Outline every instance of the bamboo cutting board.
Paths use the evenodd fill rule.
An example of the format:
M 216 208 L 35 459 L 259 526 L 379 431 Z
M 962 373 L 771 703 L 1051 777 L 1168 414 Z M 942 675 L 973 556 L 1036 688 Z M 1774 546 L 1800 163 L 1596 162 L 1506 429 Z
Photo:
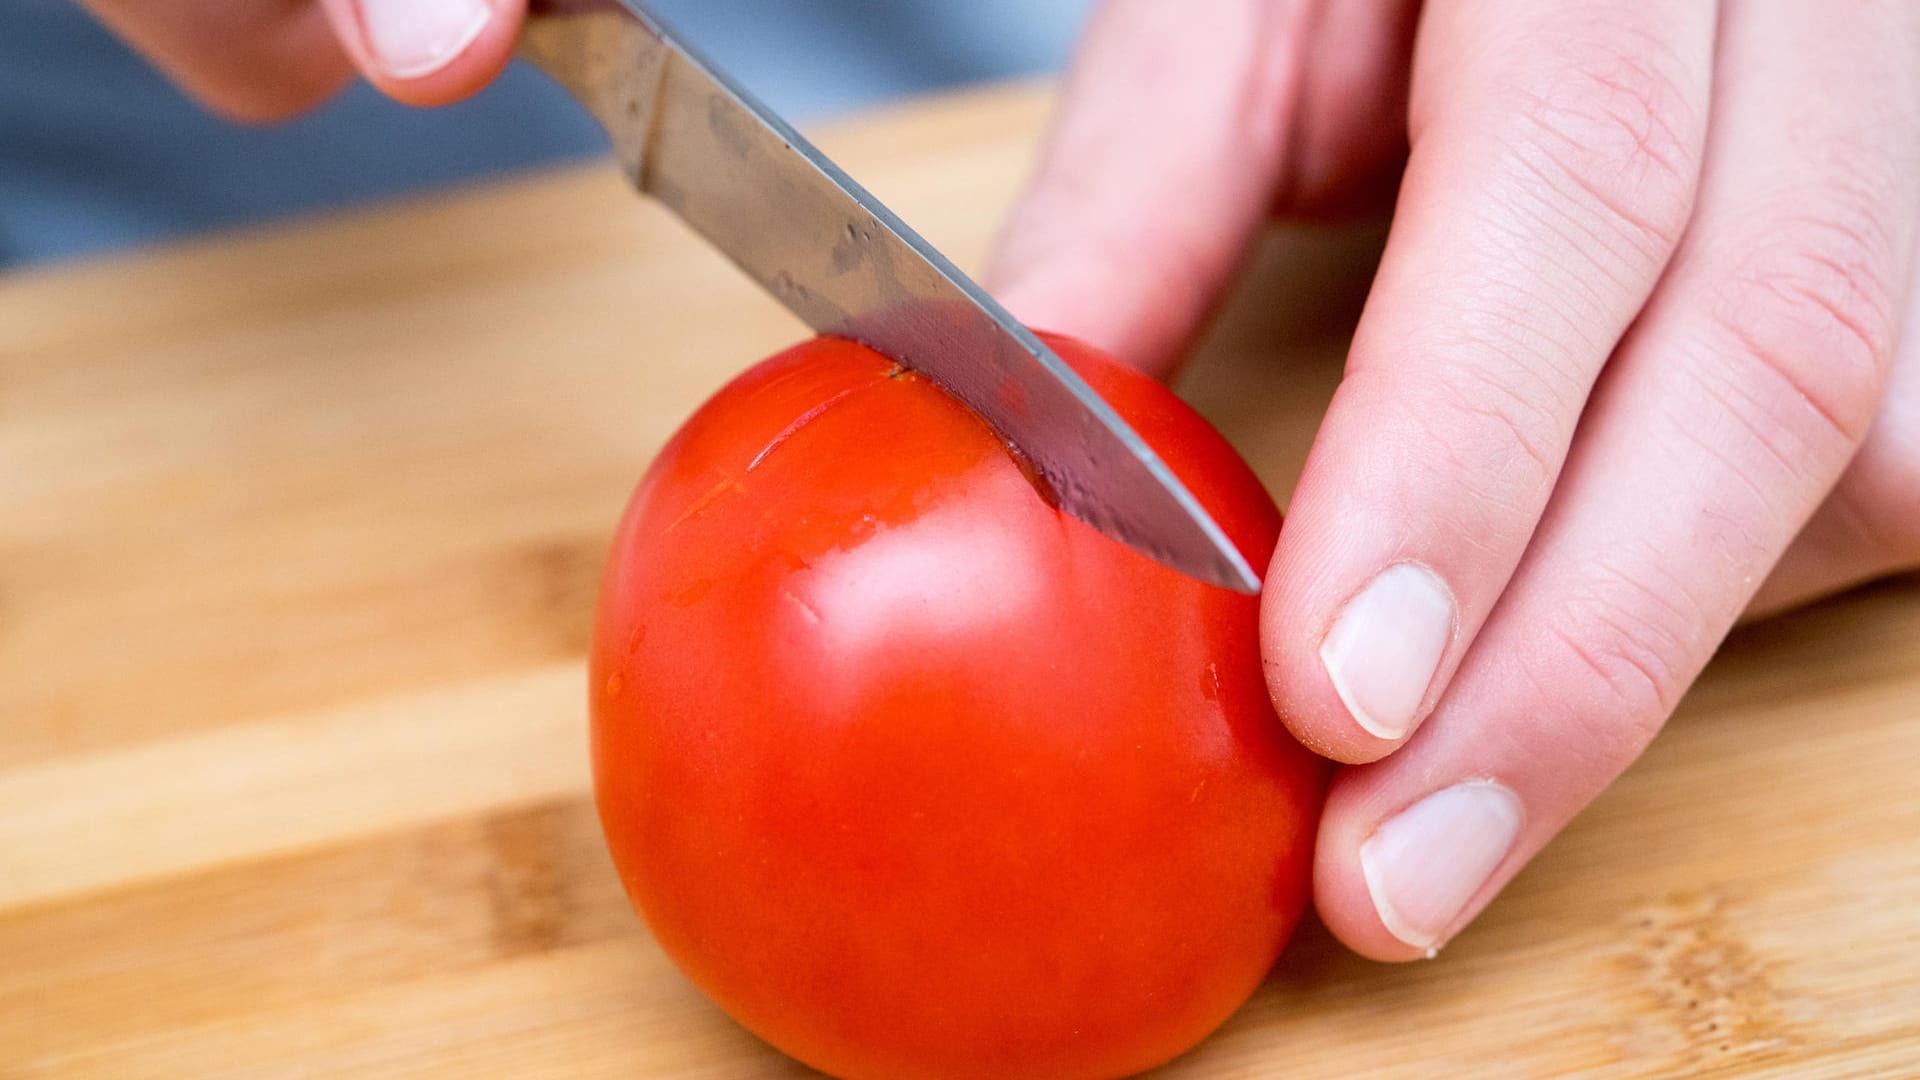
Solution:
M 636 207 L 607 168 L 593 169 L 0 281 L 0 1077 L 633 1076 L 754 1077 L 804 1073 L 727 1021 L 671 969 L 628 909 L 601 846 L 587 791 L 582 658 L 603 547 L 631 486 L 673 426 L 732 372 L 802 335 L 800 328 L 656 209 Z M 1204 1047 L 1165 1070 L 1170 1076 L 1920 1076 L 1920 583 L 1882 585 L 1736 636 L 1651 752 L 1435 963 L 1368 964 L 1308 926 L 1256 998 Z M 1377 232 L 1278 236 L 1183 386 L 1285 494 L 1334 381 Z M 963 264 L 977 265 L 1044 118 L 1045 94 L 1017 88 L 926 103 L 831 130 L 824 144 Z

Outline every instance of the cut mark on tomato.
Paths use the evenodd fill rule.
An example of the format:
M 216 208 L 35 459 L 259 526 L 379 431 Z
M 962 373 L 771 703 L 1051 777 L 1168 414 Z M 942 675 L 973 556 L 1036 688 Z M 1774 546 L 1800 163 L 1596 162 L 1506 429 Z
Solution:
M 744 492 L 743 488 L 739 481 L 729 476 L 723 476 L 718 483 L 693 502 L 663 530 L 662 535 L 670 534 L 683 524 L 697 516 L 726 494 Z
M 809 409 L 791 422 L 774 436 L 749 462 L 745 471 L 750 473 L 764 462 L 766 458 L 806 426 L 816 420 L 832 407 L 853 394 L 874 384 L 862 384 L 844 389 Z
M 783 588 L 782 591 L 786 597 L 799 607 L 804 614 L 816 625 L 820 624 L 823 620 L 819 612 L 809 603 L 790 588 Z

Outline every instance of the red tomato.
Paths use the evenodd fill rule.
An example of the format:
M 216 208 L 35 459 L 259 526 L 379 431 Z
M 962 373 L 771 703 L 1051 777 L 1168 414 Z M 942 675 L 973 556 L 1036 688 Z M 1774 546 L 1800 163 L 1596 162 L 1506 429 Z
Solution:
M 639 487 L 618 532 L 602 591 L 591 664 L 594 768 L 600 814 L 624 885 L 663 948 L 694 982 L 744 1025 L 803 1062 L 850 1077 L 1101 1077 L 1135 1072 L 1185 1051 L 1225 1019 L 1261 981 L 1301 914 L 1308 891 L 1310 848 L 1325 777 L 1319 761 L 1291 741 L 1270 707 L 1256 642 L 1257 600 L 1183 578 L 1054 509 L 984 422 L 932 384 L 848 340 L 820 338 L 773 357 L 720 391 L 668 444 Z M 1253 474 L 1218 434 L 1166 389 L 1068 339 L 1056 347 L 1170 463 L 1255 565 L 1265 565 L 1280 517 Z

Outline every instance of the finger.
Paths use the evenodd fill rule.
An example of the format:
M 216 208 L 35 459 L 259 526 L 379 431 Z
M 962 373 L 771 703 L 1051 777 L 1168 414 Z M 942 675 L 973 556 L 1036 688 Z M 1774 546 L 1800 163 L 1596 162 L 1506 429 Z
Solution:
M 1284 218 L 1322 218 L 1388 205 L 1406 154 L 1406 106 L 1413 38 L 1420 6 L 1416 0 L 1321 4 L 1312 9 L 1299 44 L 1302 63 L 1299 92 L 1293 115 L 1286 124 L 1282 168 L 1271 211 Z
M 83 0 L 88 10 L 206 107 L 240 121 L 259 122 L 282 119 L 310 108 L 335 92 L 349 79 L 352 69 L 319 8 L 312 3 L 281 0 L 236 0 L 211 4 L 201 0 Z
M 508 63 L 525 13 L 525 0 L 320 0 L 349 56 L 369 81 L 384 93 L 404 103 L 422 106 L 444 105 L 469 96 L 488 84 Z
M 1344 192 L 1350 179 L 1375 171 L 1400 142 L 1404 56 L 1414 0 L 1356 0 L 1336 5 L 1236 0 L 1204 5 L 1204 12 L 1158 0 L 1106 0 L 1089 20 L 1036 172 L 1004 227 L 986 275 L 989 288 L 1026 322 L 1080 337 L 1164 378 L 1209 311 L 1277 198 L 1292 210 L 1310 209 Z
M 1897 303 L 1910 281 L 1916 214 L 1911 178 L 1920 162 L 1920 82 L 1911 59 L 1920 48 L 1920 9 L 1908 4 L 1803 5 L 1750 0 L 1725 4 L 1720 21 L 1714 112 L 1697 213 L 1665 282 L 1600 382 L 1556 493 L 1521 567 L 1433 718 L 1399 754 L 1341 777 L 1327 804 L 1316 868 L 1316 894 L 1329 927 L 1364 954 L 1409 959 L 1447 939 L 1640 751 L 1696 675 L 1764 575 L 1846 465 L 1874 414 L 1891 349 Z
M 1920 339 L 1913 316 L 1920 307 L 1920 279 L 1918 275 L 1905 310 L 1903 332 L 1882 406 L 1868 437 L 1833 491 L 1774 568 L 1748 608 L 1745 617 L 1758 619 L 1887 575 L 1920 568 Z
M 1349 354 L 1346 375 L 1315 440 L 1268 573 L 1262 644 L 1276 706 L 1303 742 L 1342 761 L 1372 761 L 1404 742 L 1442 691 L 1508 582 L 1548 501 L 1594 379 L 1655 286 L 1689 217 L 1706 117 L 1714 32 L 1712 0 L 1649 4 L 1633 0 L 1487 0 L 1429 5 L 1417 40 L 1410 119 L 1411 149 L 1386 253 Z

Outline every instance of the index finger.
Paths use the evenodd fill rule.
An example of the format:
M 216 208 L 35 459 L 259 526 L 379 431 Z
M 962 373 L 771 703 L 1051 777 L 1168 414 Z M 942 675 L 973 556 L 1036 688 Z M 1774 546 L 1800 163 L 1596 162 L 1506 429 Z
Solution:
M 254 0 L 208 3 L 204 0 L 80 0 L 86 10 L 206 108 L 238 121 L 263 122 L 282 119 L 317 105 L 347 82 L 352 69 L 318 4 Z
M 1414 0 L 1353 0 L 1321 5 L 1252 0 L 1186 5 L 1155 0 L 1108 0 L 1098 6 L 1084 33 L 1035 174 L 1003 230 L 987 274 L 988 287 L 1025 322 L 1082 338 L 1160 378 L 1169 373 L 1211 309 L 1270 211 L 1309 212 L 1338 206 L 1360 179 L 1390 161 L 1402 142 L 1405 60 Z

